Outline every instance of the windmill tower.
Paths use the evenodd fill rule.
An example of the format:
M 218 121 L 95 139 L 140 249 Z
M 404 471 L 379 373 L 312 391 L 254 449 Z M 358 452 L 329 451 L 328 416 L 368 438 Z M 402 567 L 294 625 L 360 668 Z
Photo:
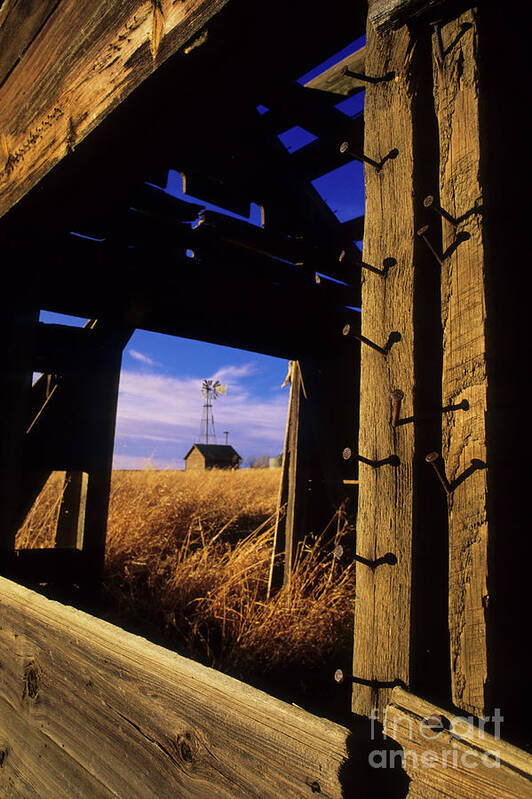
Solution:
M 212 412 L 213 402 L 221 395 L 225 395 L 227 389 L 226 385 L 222 385 L 218 380 L 215 381 L 208 379 L 202 381 L 201 393 L 205 401 L 203 407 L 203 411 L 200 428 L 200 442 L 209 445 L 209 434 L 211 437 L 211 441 L 216 439 L 213 414 Z

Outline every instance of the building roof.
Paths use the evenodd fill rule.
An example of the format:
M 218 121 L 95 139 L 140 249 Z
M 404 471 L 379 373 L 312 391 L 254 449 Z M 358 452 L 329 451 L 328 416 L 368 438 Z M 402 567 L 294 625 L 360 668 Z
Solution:
M 185 461 L 195 447 L 205 458 L 229 461 L 233 461 L 235 454 L 240 460 L 240 457 L 234 448 L 230 445 L 200 444 L 196 442 L 189 450 L 184 457 Z

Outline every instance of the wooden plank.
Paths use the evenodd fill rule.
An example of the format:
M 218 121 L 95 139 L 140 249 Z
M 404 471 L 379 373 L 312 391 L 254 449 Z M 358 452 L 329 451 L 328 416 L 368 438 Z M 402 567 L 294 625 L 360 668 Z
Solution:
M 386 356 L 365 345 L 361 346 L 359 455 L 376 462 L 395 456 L 398 465 L 374 466 L 364 460 L 359 464 L 359 491 L 357 525 L 357 554 L 371 562 L 391 552 L 397 559 L 396 565 L 385 563 L 373 569 L 358 561 L 356 571 L 355 629 L 353 663 L 353 711 L 368 716 L 376 710 L 381 714 L 395 680 L 408 685 L 411 678 L 411 626 L 412 536 L 414 524 L 414 465 L 418 456 L 416 449 L 417 421 L 414 402 L 415 370 L 414 352 L 415 266 L 414 248 L 415 210 L 413 196 L 417 178 L 414 154 L 415 139 L 414 128 L 418 102 L 410 81 L 417 68 L 419 47 L 411 53 L 413 42 L 407 29 L 377 39 L 375 32 L 368 26 L 366 54 L 367 71 L 376 74 L 393 70 L 397 80 L 373 85 L 366 90 L 365 121 L 365 151 L 379 160 L 394 148 L 399 149 L 397 158 L 386 163 L 380 172 L 366 164 L 366 211 L 364 235 L 364 262 L 381 264 L 383 256 L 393 256 L 397 262 L 386 278 L 362 269 L 362 335 L 376 344 L 383 346 L 392 332 L 400 333 L 400 341 L 393 345 Z M 390 392 L 398 387 L 405 392 L 401 413 L 412 421 L 394 429 L 391 424 Z
M 378 0 L 371 7 L 369 18 L 375 29 L 381 35 L 401 27 L 409 22 L 415 22 L 422 18 L 433 19 L 437 16 L 441 16 L 442 6 L 451 5 L 450 0 Z
M 284 574 L 284 560 L 286 545 L 286 518 L 289 488 L 290 443 L 292 436 L 291 426 L 293 422 L 293 400 L 294 384 L 292 377 L 296 362 L 291 360 L 288 365 L 288 372 L 282 387 L 289 383 L 290 390 L 282 460 L 281 473 L 277 503 L 276 520 L 268 582 L 267 594 L 269 598 L 282 587 Z
M 0 334 L 3 345 L 4 354 L 0 379 L 1 383 L 0 398 L 0 431 L 2 444 L 0 448 L 0 551 L 13 550 L 20 504 L 23 499 L 19 477 L 23 452 L 23 445 L 26 428 L 31 411 L 31 395 L 32 373 L 31 354 L 34 329 L 38 321 L 38 310 L 31 310 L 31 302 L 23 286 L 19 285 L 10 297 L 8 308 L 3 313 L 0 320 Z M 27 299 L 26 308 L 22 307 L 25 297 Z
M 343 796 L 341 771 L 349 771 L 347 741 L 356 747 L 359 736 L 340 726 L 282 702 L 225 675 L 195 663 L 75 609 L 61 605 L 0 578 L 0 656 L 3 678 L 0 686 L 0 738 L 9 751 L 0 770 L 0 785 L 11 784 L 21 791 L 24 781 L 39 780 L 39 799 L 70 799 L 74 796 L 154 796 L 240 798 L 255 796 L 267 798 L 311 796 L 314 792 L 330 799 Z M 76 766 L 63 772 L 63 785 L 59 785 L 54 772 L 65 759 L 57 750 L 63 750 Z M 44 742 L 50 751 L 50 782 L 46 781 L 47 765 L 41 758 Z M 27 736 L 25 753 L 20 752 L 21 731 Z M 15 729 L 3 726 L 4 720 L 15 723 Z
M 190 196 L 226 209 L 241 216 L 249 217 L 251 203 L 250 198 L 245 196 L 233 182 L 224 180 L 213 175 L 185 170 L 181 172 L 183 180 L 183 190 Z
M 69 471 L 65 475 L 63 492 L 57 524 L 55 539 L 55 547 L 71 547 L 79 549 L 83 547 L 88 480 L 89 476 L 87 472 Z
M 344 96 L 348 97 L 357 92 L 363 90 L 367 87 L 367 83 L 342 73 L 345 67 L 354 73 L 365 74 L 365 68 L 366 48 L 362 47 L 323 72 L 313 78 L 305 84 L 306 87 L 324 92 L 333 93 L 339 97 Z
M 403 766 L 411 779 L 409 797 L 447 797 L 454 799 L 483 799 L 488 795 L 494 799 L 526 799 L 532 796 L 532 755 L 500 739 L 502 720 L 494 720 L 493 735 L 487 732 L 484 724 L 476 725 L 471 717 L 463 717 L 449 712 L 399 688 L 395 688 L 385 714 L 384 733 L 403 747 L 404 757 Z
M 308 487 L 308 451 L 305 451 L 308 440 L 308 432 L 303 405 L 306 403 L 303 393 L 299 361 L 292 361 L 288 435 L 288 488 L 285 529 L 283 583 L 289 585 L 298 545 L 305 533 L 305 491 Z
M 451 639 L 452 697 L 455 705 L 479 716 L 485 715 L 489 675 L 487 613 L 488 591 L 488 554 L 492 533 L 488 524 L 486 415 L 488 382 L 487 369 L 485 269 L 486 228 L 481 215 L 472 211 L 483 202 L 485 188 L 480 181 L 480 96 L 478 64 L 479 39 L 476 12 L 469 10 L 444 26 L 444 47 L 457 39 L 457 45 L 446 54 L 442 69 L 437 64 L 437 45 L 434 41 L 434 70 L 435 102 L 440 141 L 439 193 L 441 205 L 456 219 L 467 216 L 456 228 L 445 219 L 441 220 L 443 248 L 451 253 L 443 261 L 441 280 L 443 339 L 444 346 L 442 388 L 443 407 L 452 406 L 466 400 L 470 406 L 467 413 L 447 413 L 443 415 L 442 452 L 447 478 L 454 489 L 448 500 L 449 532 L 449 626 Z M 455 247 L 461 235 L 469 237 Z
M 0 88 L 0 134 L 1 138 L 0 217 L 56 164 L 67 155 L 137 86 L 171 55 L 185 45 L 228 0 L 188 0 L 177 4 L 166 0 L 156 3 L 128 0 L 118 6 L 111 0 L 92 1 L 62 0 Z
M 0 87 L 27 49 L 46 23 L 49 17 L 58 4 L 59 0 L 44 0 L 40 2 L 24 2 L 24 0 L 5 0 L 0 6 L 0 38 L 2 45 L 0 52 Z

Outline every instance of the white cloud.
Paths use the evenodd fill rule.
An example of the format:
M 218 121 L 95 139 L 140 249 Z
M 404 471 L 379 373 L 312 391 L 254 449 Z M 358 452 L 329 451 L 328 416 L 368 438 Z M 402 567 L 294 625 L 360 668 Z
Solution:
M 129 349 L 125 351 L 129 355 L 134 359 L 144 364 L 151 366 L 157 366 L 162 365 L 156 361 L 144 354 L 133 349 Z

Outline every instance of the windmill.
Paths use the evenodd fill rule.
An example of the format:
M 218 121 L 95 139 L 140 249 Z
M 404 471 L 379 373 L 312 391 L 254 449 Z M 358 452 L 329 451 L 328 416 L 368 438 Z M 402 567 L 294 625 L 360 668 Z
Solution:
M 225 395 L 227 390 L 226 385 L 222 385 L 218 380 L 214 381 L 211 379 L 206 379 L 202 381 L 201 393 L 205 400 L 203 407 L 203 413 L 200 428 L 200 442 L 203 436 L 205 445 L 209 443 L 209 428 L 212 428 L 212 437 L 216 442 L 216 438 L 212 408 L 213 401 L 217 399 L 220 395 Z

